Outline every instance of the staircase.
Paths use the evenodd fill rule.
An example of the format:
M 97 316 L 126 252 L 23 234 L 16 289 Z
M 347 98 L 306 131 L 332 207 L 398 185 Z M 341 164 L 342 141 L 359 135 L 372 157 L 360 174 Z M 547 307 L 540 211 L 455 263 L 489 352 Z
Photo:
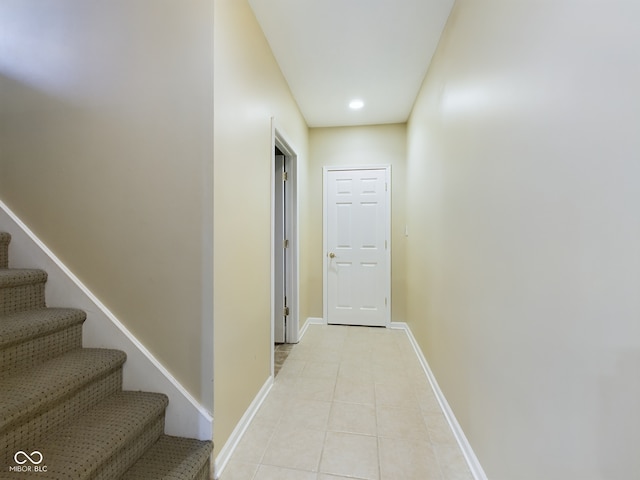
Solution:
M 0 232 L 0 479 L 26 479 L 77 480 L 83 479 L 158 480 L 209 480 L 211 442 L 164 435 L 164 416 L 168 400 L 164 394 L 122 390 L 122 368 L 127 356 L 121 351 L 105 349 L 82 348 L 82 326 L 86 316 L 83 311 L 70 308 L 46 308 L 44 293 L 47 273 L 39 269 L 8 269 L 9 234 Z

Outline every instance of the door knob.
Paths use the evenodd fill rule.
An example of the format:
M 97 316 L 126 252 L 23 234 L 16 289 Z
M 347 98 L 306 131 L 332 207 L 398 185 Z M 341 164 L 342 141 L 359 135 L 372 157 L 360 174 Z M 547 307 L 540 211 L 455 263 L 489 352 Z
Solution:
M 329 258 L 334 258 L 336 257 L 335 253 L 331 252 L 328 254 Z

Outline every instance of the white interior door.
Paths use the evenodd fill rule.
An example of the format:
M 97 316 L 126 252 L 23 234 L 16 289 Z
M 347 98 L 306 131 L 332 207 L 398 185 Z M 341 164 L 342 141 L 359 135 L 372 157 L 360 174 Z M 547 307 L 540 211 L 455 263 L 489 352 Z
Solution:
M 388 205 L 388 167 L 381 168 L 341 170 L 325 169 L 325 262 L 325 293 L 327 324 L 386 326 L 389 321 L 390 258 L 388 241 L 390 220 Z
M 287 287 L 286 282 L 287 278 L 286 251 L 286 197 L 285 166 L 285 156 L 276 154 L 275 157 L 275 172 L 274 179 L 275 183 L 274 230 L 274 335 L 274 343 L 284 343 L 286 340 L 286 303 Z

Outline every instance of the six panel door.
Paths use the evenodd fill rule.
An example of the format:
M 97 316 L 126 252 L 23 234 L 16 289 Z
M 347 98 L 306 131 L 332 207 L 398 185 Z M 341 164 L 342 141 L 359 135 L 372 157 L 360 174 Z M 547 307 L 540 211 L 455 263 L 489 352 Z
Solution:
M 387 191 L 386 169 L 364 170 L 327 170 L 327 221 L 326 225 L 327 253 L 327 322 L 331 324 L 386 326 L 388 318 L 388 308 L 387 290 L 389 270 L 387 263 Z

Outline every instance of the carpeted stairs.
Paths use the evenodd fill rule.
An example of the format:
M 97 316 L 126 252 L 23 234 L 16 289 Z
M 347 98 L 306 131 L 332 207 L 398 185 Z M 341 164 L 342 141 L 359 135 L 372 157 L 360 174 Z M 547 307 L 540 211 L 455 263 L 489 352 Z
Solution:
M 164 415 L 168 400 L 164 394 L 122 390 L 122 367 L 126 359 L 125 353 L 117 350 L 82 348 L 82 325 L 86 317 L 85 312 L 75 309 L 46 307 L 44 293 L 47 273 L 41 270 L 8 268 L 8 249 L 11 236 L 0 231 L 0 479 L 41 479 L 64 480 L 88 479 L 155 480 L 209 480 L 211 442 L 164 435 Z

